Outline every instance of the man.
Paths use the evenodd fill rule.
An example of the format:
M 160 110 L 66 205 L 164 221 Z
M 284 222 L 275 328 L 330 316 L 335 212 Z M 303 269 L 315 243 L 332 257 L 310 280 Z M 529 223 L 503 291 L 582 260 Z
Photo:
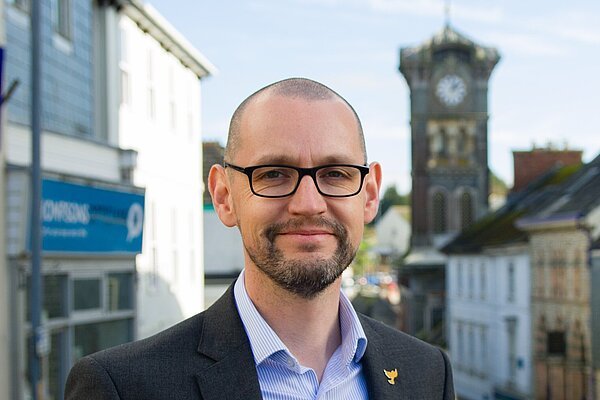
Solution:
M 368 165 L 362 129 L 356 112 L 343 98 L 322 84 L 306 79 L 294 78 L 272 84 L 252 95 L 239 106 L 232 118 L 223 166 L 216 165 L 211 168 L 208 185 L 216 212 L 226 226 L 239 228 L 244 246 L 245 269 L 225 295 L 206 311 L 150 338 L 87 356 L 76 363 L 67 380 L 66 399 L 401 399 L 454 399 L 452 375 L 448 360 L 442 351 L 366 317 L 357 315 L 341 290 L 341 274 L 353 259 L 360 243 L 364 226 L 376 216 L 382 169 L 376 161 Z

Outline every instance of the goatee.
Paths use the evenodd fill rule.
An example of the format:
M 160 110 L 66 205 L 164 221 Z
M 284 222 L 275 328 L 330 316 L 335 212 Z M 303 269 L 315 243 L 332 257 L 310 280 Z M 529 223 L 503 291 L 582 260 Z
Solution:
M 252 249 L 245 245 L 246 250 L 253 263 L 275 283 L 282 288 L 305 299 L 312 299 L 328 287 L 337 279 L 353 260 L 357 250 L 350 245 L 347 229 L 339 223 L 322 217 L 316 218 L 296 218 L 283 223 L 270 224 L 261 234 L 261 240 L 256 249 Z M 332 256 L 328 258 L 286 259 L 282 251 L 277 247 L 275 242 L 277 237 L 281 232 L 300 229 L 305 226 L 324 228 L 332 232 L 337 240 L 337 246 Z M 316 250 L 316 246 L 307 245 L 302 250 L 309 252 Z

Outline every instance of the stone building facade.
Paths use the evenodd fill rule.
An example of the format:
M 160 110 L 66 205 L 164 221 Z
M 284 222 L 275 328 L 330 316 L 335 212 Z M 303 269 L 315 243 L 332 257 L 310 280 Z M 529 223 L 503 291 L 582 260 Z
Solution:
M 600 235 L 600 155 L 578 170 L 543 207 L 517 221 L 518 227 L 527 232 L 530 242 L 533 272 L 532 303 L 534 375 L 536 399 L 579 399 L 589 397 L 593 391 L 592 358 L 592 277 L 593 265 L 592 250 Z

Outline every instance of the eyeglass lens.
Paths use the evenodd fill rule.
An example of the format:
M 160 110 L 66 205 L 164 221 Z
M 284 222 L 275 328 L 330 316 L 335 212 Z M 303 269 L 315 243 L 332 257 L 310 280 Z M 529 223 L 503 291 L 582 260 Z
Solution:
M 255 169 L 252 174 L 252 185 L 254 192 L 261 195 L 270 196 L 284 196 L 292 193 L 298 184 L 300 172 L 292 168 L 282 167 L 267 166 Z M 341 196 L 354 194 L 359 191 L 361 184 L 361 172 L 358 168 L 350 166 L 329 166 L 318 169 L 315 174 L 316 184 L 321 192 L 326 195 Z

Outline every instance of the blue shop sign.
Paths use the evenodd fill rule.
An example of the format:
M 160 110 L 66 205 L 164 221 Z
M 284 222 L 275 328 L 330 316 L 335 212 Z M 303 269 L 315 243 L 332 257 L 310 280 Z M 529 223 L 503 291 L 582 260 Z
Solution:
M 48 179 L 44 179 L 42 183 L 42 197 L 41 214 L 42 222 L 43 250 L 50 252 L 135 253 L 141 252 L 144 214 L 144 196 L 139 194 L 103 189 L 57 181 Z

